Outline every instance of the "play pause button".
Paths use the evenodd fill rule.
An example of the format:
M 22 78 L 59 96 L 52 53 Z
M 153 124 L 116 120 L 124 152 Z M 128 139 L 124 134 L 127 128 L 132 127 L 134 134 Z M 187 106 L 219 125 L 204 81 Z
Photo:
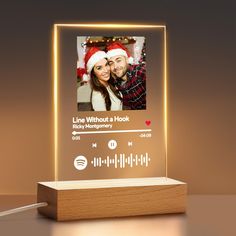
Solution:
M 116 149 L 117 145 L 117 144 L 116 140 L 110 140 L 108 143 L 108 145 L 109 149 L 113 150 Z

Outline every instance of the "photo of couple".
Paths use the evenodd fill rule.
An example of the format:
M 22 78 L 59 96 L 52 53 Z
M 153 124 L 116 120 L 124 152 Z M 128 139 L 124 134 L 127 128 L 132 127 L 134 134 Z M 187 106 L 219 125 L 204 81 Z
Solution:
M 77 99 L 78 111 L 109 111 L 132 110 L 146 110 L 146 62 L 145 37 L 140 37 L 114 36 L 112 37 L 77 37 L 78 62 L 77 63 Z

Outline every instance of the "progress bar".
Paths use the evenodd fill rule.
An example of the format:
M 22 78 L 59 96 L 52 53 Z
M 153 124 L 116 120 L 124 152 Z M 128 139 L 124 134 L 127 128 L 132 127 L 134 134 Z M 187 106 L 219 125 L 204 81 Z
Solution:
M 72 135 L 89 134 L 93 134 L 106 133 L 131 133 L 131 132 L 133 133 L 138 132 L 136 133 L 145 132 L 150 132 L 153 130 L 149 129 L 142 129 L 138 130 L 119 130 L 103 131 L 86 131 L 80 132 L 74 131 L 73 130 Z

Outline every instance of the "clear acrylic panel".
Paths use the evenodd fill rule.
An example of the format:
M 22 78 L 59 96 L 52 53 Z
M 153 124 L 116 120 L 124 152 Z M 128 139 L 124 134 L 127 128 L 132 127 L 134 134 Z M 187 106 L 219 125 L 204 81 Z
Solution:
M 53 53 L 54 67 L 53 85 L 54 93 L 54 148 L 55 170 L 55 180 L 105 179 L 120 178 L 167 177 L 167 143 L 167 87 L 166 64 L 166 27 L 162 25 L 153 25 L 99 24 L 55 24 L 54 29 Z M 123 106 L 123 110 L 96 111 L 91 109 L 91 78 L 84 76 L 84 55 L 91 46 L 97 46 L 102 50 L 113 41 L 118 41 L 125 45 L 134 60 L 133 64 L 143 63 L 146 68 L 146 94 L 141 96 L 146 96 L 146 108 L 132 107 Z M 113 87 L 119 91 L 115 84 Z M 130 91 L 135 90 L 135 85 Z

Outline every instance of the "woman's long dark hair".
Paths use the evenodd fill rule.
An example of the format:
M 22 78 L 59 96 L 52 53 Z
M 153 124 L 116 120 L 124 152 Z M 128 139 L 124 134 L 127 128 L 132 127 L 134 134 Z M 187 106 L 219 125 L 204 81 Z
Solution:
M 104 98 L 106 107 L 106 109 L 108 112 L 111 108 L 111 100 L 108 92 L 106 88 L 99 80 L 96 76 L 94 72 L 94 69 L 92 69 L 91 74 L 91 82 L 92 90 L 94 90 L 100 92 Z M 110 84 L 108 80 L 108 82 L 109 86 L 115 95 L 118 99 L 122 100 L 122 98 L 119 93 L 115 88 L 115 87 Z M 92 92 L 91 95 L 92 97 Z

